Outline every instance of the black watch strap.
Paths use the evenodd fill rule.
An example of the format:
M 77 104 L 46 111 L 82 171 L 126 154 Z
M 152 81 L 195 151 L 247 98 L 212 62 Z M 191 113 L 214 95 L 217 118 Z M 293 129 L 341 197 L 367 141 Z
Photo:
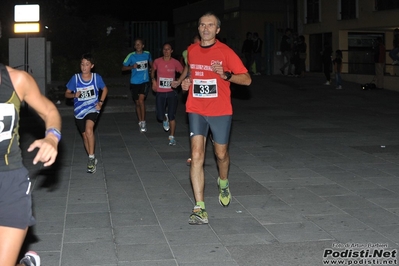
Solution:
M 227 71 L 225 72 L 224 73 L 226 77 L 225 80 L 230 80 L 232 76 L 232 73 Z

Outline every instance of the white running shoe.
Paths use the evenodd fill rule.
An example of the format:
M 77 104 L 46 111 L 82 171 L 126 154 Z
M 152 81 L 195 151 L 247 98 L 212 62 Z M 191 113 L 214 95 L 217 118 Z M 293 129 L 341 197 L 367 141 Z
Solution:
M 171 146 L 175 146 L 176 145 L 176 141 L 174 137 L 175 136 L 169 136 L 169 145 Z
M 170 130 L 170 128 L 168 114 L 165 114 L 165 120 L 163 120 L 163 128 L 166 132 Z
M 141 121 L 140 128 L 140 132 L 146 132 L 147 131 L 146 122 L 147 121 Z
M 39 266 L 41 265 L 40 261 L 40 257 L 36 252 L 32 251 L 28 251 L 28 252 L 24 254 L 26 255 L 20 260 L 20 264 L 22 264 L 26 266 Z

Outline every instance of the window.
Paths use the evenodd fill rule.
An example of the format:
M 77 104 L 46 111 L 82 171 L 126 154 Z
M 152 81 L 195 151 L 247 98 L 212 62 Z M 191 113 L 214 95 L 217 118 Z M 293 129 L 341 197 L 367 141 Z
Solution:
M 225 21 L 226 19 L 226 21 L 231 19 L 235 19 L 239 17 L 239 12 L 237 11 L 235 12 L 233 12 L 224 14 L 224 16 L 223 17 Z
M 375 44 L 375 40 L 380 36 L 383 40 L 385 36 L 381 33 L 376 33 L 348 32 L 348 73 L 353 74 L 363 74 L 372 75 L 375 73 L 374 58 L 373 48 Z
M 358 0 L 340 0 L 339 3 L 339 12 L 338 16 L 340 20 L 354 19 L 358 17 L 357 8 L 358 4 Z
M 375 0 L 375 10 L 377 11 L 382 10 L 399 9 L 399 1 L 397 0 Z
M 306 23 L 316 23 L 320 22 L 320 0 L 307 0 L 305 6 L 306 13 L 305 15 L 306 19 Z

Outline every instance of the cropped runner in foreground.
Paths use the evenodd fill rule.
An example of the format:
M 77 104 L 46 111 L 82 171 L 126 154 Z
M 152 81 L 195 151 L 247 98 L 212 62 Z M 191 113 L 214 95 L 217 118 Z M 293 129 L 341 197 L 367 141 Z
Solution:
M 58 144 L 61 138 L 61 118 L 55 105 L 40 93 L 39 87 L 31 75 L 24 71 L 18 70 L 0 64 L 0 188 L 0 266 L 15 266 L 21 248 L 29 227 L 36 223 L 32 213 L 31 183 L 28 175 L 28 171 L 23 164 L 19 140 L 19 125 L 21 102 L 25 101 L 45 122 L 45 137 L 35 141 L 28 147 L 28 152 L 32 152 L 37 149 L 37 153 L 33 160 L 33 164 L 42 163 L 44 167 L 50 166 L 55 162 L 58 151 Z M 34 252 L 28 252 L 18 265 L 40 266 L 40 257 Z

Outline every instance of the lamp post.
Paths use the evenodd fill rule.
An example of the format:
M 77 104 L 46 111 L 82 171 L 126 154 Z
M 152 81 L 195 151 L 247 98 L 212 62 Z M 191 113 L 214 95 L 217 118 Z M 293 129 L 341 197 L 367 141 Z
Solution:
M 29 69 L 28 60 L 29 60 L 28 53 L 29 52 L 28 47 L 29 42 L 28 41 L 28 33 L 35 33 L 40 32 L 40 26 L 39 22 L 40 18 L 40 6 L 36 4 L 31 5 L 28 4 L 24 5 L 14 5 L 14 21 L 16 22 L 14 25 L 14 33 L 25 33 L 25 39 L 24 70 L 29 73 Z M 27 110 L 28 106 L 25 102 L 24 106 Z
M 24 70 L 29 73 L 28 58 L 28 33 L 35 33 L 40 32 L 40 26 L 39 22 L 40 18 L 40 6 L 36 4 L 27 4 L 25 5 L 15 5 L 14 10 L 14 21 L 16 22 L 14 25 L 14 33 L 25 33 L 25 49 L 24 66 Z

